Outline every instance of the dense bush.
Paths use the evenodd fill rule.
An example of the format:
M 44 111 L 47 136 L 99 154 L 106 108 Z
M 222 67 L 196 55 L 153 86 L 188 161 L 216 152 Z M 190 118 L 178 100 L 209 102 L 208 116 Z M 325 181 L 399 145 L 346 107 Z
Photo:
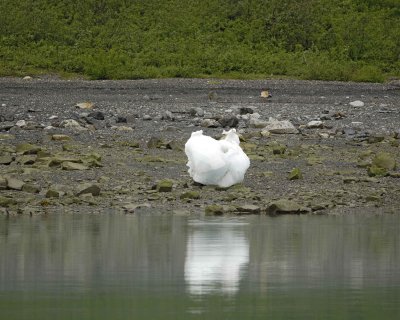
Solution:
M 67 74 L 83 74 L 94 79 L 109 79 L 163 77 L 199 77 L 210 76 L 259 77 L 286 76 L 309 79 L 371 81 L 382 81 L 389 76 L 400 76 L 400 4 L 398 0 L 207 0 L 200 1 L 186 0 L 157 1 L 153 0 L 21 0 L 17 1 L 3 0 L 0 4 L 0 75 L 17 75 L 29 72 L 57 72 Z

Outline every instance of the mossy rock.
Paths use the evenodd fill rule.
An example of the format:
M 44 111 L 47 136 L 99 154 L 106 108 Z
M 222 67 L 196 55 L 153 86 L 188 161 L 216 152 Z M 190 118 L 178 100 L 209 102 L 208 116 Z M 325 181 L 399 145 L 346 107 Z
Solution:
M 74 162 L 66 161 L 67 162 L 63 162 L 61 166 L 62 170 L 70 170 L 68 171 L 77 170 L 87 170 L 89 169 L 88 166 L 84 165 L 83 164 Z
M 94 196 L 99 196 L 100 194 L 101 189 L 100 188 L 97 184 L 87 183 L 83 183 L 77 187 L 77 190 L 76 195 L 78 196 L 88 194 L 90 194 Z
M 382 168 L 389 170 L 394 170 L 396 167 L 396 161 L 394 157 L 390 154 L 385 152 L 381 152 L 376 155 L 372 161 L 372 165 L 377 167 Z
M 23 191 L 29 193 L 35 194 L 40 192 L 41 189 L 40 186 L 29 183 L 27 183 L 23 185 L 22 190 Z
M 160 181 L 159 181 L 156 186 L 156 190 L 159 192 L 171 192 L 173 188 L 173 181 L 168 179 L 164 179 Z
M 200 193 L 198 191 L 190 190 L 192 191 L 187 191 L 180 195 L 180 199 L 199 199 L 200 197 Z
M 41 152 L 42 148 L 38 146 L 32 144 L 26 143 L 21 143 L 23 144 L 18 144 L 16 147 L 16 153 L 24 155 L 29 154 L 37 154 L 40 150 Z
M 288 178 L 289 180 L 293 180 L 302 179 L 303 178 L 301 170 L 298 168 L 294 168 L 290 173 Z
M 368 168 L 368 174 L 370 177 L 379 176 L 384 176 L 388 175 L 388 170 L 384 168 L 379 167 L 375 165 L 373 165 Z
M 7 165 L 11 164 L 14 160 L 14 158 L 12 156 L 8 155 L 2 155 L 4 156 L 0 156 L 0 165 Z
M 1 196 L 0 197 L 0 207 L 4 207 L 7 208 L 13 205 L 16 205 L 17 203 L 17 201 L 15 199 L 7 197 Z
M 286 152 L 287 148 L 286 145 L 279 144 L 275 144 L 271 146 L 272 152 L 275 155 L 282 155 Z
M 285 199 L 282 199 L 275 201 L 270 204 L 267 209 L 267 213 L 270 215 L 285 214 L 298 214 L 306 212 L 307 210 L 301 206 L 301 205 L 294 201 Z
M 222 205 L 212 204 L 214 205 L 209 205 L 205 207 L 205 214 L 208 216 L 214 216 L 223 215 L 224 213 L 224 209 Z

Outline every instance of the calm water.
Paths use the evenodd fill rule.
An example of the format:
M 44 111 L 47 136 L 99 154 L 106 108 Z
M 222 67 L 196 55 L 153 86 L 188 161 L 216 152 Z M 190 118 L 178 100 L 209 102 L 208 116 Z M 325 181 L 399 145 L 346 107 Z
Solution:
M 263 319 L 400 319 L 400 215 L 331 217 L 303 216 L 225 218 L 201 218 L 164 216 L 80 215 L 56 215 L 44 217 L 0 217 L 0 319 Z

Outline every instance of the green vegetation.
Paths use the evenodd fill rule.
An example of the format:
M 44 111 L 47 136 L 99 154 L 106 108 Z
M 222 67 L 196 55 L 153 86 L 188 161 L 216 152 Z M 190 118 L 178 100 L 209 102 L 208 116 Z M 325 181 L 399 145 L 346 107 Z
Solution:
M 383 81 L 389 77 L 400 77 L 400 0 L 196 0 L 167 0 L 163 1 L 149 0 L 1 0 L 0 5 L 0 75 L 20 75 L 28 73 L 53 72 L 64 74 L 82 74 L 94 79 L 107 79 L 169 77 L 238 77 L 242 78 L 283 76 L 307 79 L 371 81 Z

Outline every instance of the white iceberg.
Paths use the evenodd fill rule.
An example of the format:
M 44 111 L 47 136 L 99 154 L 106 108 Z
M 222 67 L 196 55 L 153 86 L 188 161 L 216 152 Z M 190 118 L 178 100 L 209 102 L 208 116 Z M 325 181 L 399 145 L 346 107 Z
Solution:
M 229 132 L 223 132 L 225 138 L 221 140 L 216 140 L 211 137 L 203 135 L 203 130 L 193 132 L 185 145 L 185 152 L 188 158 L 187 166 L 189 167 L 188 172 L 194 181 L 206 185 L 217 185 L 226 188 L 243 181 L 245 173 L 250 165 L 250 161 L 248 157 L 243 151 L 240 146 L 240 141 L 235 129 L 231 129 Z

